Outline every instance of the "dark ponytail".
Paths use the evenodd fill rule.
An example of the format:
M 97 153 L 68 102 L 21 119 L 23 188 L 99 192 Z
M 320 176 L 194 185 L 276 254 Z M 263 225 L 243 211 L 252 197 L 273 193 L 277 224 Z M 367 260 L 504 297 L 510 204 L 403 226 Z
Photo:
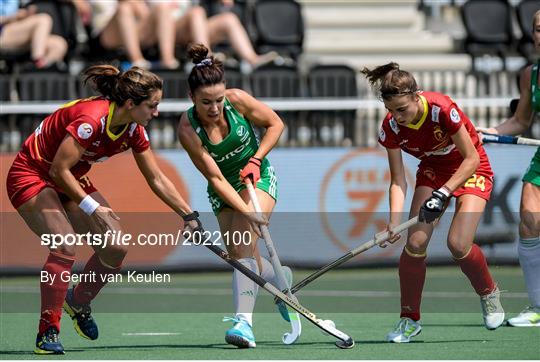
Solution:
M 132 99 L 136 105 L 151 97 L 156 90 L 162 90 L 163 86 L 163 82 L 158 76 L 151 72 L 141 68 L 133 67 L 124 73 L 112 65 L 96 65 L 88 68 L 83 72 L 83 79 L 85 84 L 90 83 L 93 89 L 121 106 L 129 99 Z
M 382 99 L 387 100 L 395 96 L 407 95 L 416 93 L 419 90 L 415 79 L 411 73 L 399 69 L 399 64 L 393 62 L 377 67 L 372 70 L 365 68 L 361 71 L 366 77 L 371 85 Z
M 192 44 L 188 50 L 188 56 L 194 64 L 194 66 L 191 71 L 188 78 L 188 82 L 191 93 L 194 94 L 199 87 L 213 85 L 221 83 L 225 83 L 224 76 L 224 68 L 223 63 L 209 54 L 209 49 L 205 46 L 201 44 Z

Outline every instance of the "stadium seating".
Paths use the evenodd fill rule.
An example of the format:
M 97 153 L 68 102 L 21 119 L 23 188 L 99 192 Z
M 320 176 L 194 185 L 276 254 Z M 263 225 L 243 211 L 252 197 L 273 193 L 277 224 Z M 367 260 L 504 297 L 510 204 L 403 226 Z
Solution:
M 258 53 L 263 54 L 272 51 L 276 51 L 281 54 L 296 60 L 303 50 L 304 30 L 304 24 L 302 16 L 302 7 L 298 2 L 291 0 L 259 0 L 254 7 L 254 20 L 257 36 L 257 40 L 256 44 Z
M 502 59 L 504 68 L 506 69 L 506 57 L 510 50 L 513 42 L 512 25 L 512 14 L 511 7 L 507 0 L 469 0 L 462 6 L 461 11 L 463 21 L 467 34 L 465 41 L 465 49 L 471 56 L 473 61 L 472 65 L 474 70 L 475 64 L 475 58 L 481 55 L 488 54 L 496 54 Z
M 316 136 L 312 138 L 312 144 L 326 146 L 351 145 L 355 143 L 355 130 L 356 110 L 346 110 L 344 111 L 320 111 L 316 112 L 312 111 L 308 113 L 308 122 L 312 131 Z M 309 95 L 313 97 L 328 98 L 357 98 L 358 92 L 356 78 L 356 72 L 350 67 L 343 65 L 319 65 L 312 68 L 308 74 L 308 87 Z
M 300 76 L 297 68 L 292 66 L 284 66 L 268 65 L 257 69 L 251 75 L 250 82 L 252 94 L 256 97 L 261 98 L 280 98 L 301 97 L 301 85 Z M 280 140 L 280 145 L 295 145 L 299 142 L 297 130 L 300 128 L 299 122 L 300 112 L 294 111 L 277 112 L 285 123 L 286 128 Z M 309 136 L 303 138 L 309 139 Z
M 518 44 L 518 49 L 521 54 L 530 61 L 533 61 L 534 50 L 534 46 L 532 36 L 532 16 L 536 11 L 540 10 L 540 1 L 536 0 L 522 0 L 516 8 L 516 13 L 519 26 L 522 33 L 522 36 Z

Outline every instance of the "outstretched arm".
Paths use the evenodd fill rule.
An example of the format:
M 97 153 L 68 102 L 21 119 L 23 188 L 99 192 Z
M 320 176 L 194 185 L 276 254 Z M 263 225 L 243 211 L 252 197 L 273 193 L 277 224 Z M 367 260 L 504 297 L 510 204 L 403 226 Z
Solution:
M 531 125 L 533 118 L 530 84 L 531 80 L 532 66 L 528 66 L 521 74 L 520 81 L 520 97 L 516 111 L 514 115 L 495 127 L 484 129 L 479 127 L 477 131 L 495 134 L 512 135 L 519 135 L 526 131 Z
M 397 148 L 393 149 L 387 148 L 388 159 L 391 176 L 391 180 L 389 190 L 390 214 L 390 223 L 395 226 L 401 222 L 401 212 L 402 212 L 406 195 L 407 187 L 405 172 L 402 159 L 401 149 Z
M 179 139 L 182 145 L 187 152 L 195 166 L 199 170 L 222 199 L 230 206 L 234 209 L 245 214 L 253 212 L 242 199 L 235 190 L 225 178 L 216 163 L 206 149 L 205 150 L 200 140 L 187 119 L 187 115 L 184 113 L 180 121 L 178 132 Z
M 268 223 L 266 219 L 253 211 L 244 201 L 224 176 L 214 160 L 208 152 L 203 146 L 202 143 L 188 121 L 186 113 L 184 113 L 181 118 L 178 130 L 178 136 L 182 145 L 187 152 L 194 164 L 207 180 L 216 192 L 223 200 L 229 206 L 245 215 L 251 222 L 256 232 L 261 233 L 256 225 L 264 225 Z
M 133 152 L 134 158 L 139 169 L 145 178 L 148 184 L 152 190 L 157 196 L 177 213 L 181 216 L 185 216 L 192 213 L 192 211 L 190 207 L 180 194 L 168 177 L 162 172 L 157 163 L 154 155 L 151 149 L 148 149 L 140 153 Z

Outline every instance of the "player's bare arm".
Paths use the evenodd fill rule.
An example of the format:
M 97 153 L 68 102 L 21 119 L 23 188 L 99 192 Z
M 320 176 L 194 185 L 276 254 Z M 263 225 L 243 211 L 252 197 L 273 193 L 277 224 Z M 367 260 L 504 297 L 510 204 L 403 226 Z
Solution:
M 255 125 L 267 129 L 261 140 L 258 151 L 252 156 L 262 160 L 277 143 L 283 131 L 284 127 L 283 121 L 272 109 L 262 102 L 259 101 L 244 91 L 239 89 L 227 89 L 226 96 L 238 111 L 247 119 Z
M 402 212 L 406 195 L 407 186 L 404 167 L 402 157 L 401 149 L 397 148 L 393 149 L 387 148 L 387 153 L 391 177 L 389 189 L 389 200 L 390 206 L 389 221 L 386 228 L 390 233 L 391 237 L 388 241 L 390 243 L 394 243 L 400 239 L 401 234 L 393 235 L 393 228 L 401 223 L 401 212 Z M 380 247 L 385 247 L 386 243 L 382 243 Z
M 477 128 L 478 131 L 494 134 L 515 135 L 523 134 L 531 125 L 533 121 L 534 115 L 532 111 L 531 93 L 530 86 L 531 81 L 532 65 L 522 71 L 520 79 L 520 97 L 516 111 L 514 115 L 495 127 L 487 128 Z
M 196 167 L 208 181 L 218 194 L 229 206 L 245 215 L 252 223 L 257 233 L 261 233 L 257 225 L 261 224 L 264 225 L 269 223 L 264 216 L 260 216 L 245 203 L 239 195 L 225 178 L 216 163 L 208 152 L 202 145 L 202 143 L 191 126 L 185 112 L 181 118 L 178 130 L 178 136 L 181 143 Z

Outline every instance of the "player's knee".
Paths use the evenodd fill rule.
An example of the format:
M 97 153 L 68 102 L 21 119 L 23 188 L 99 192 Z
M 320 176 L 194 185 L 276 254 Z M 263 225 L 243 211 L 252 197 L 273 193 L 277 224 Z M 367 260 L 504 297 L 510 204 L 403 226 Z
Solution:
M 454 258 L 461 258 L 466 255 L 469 251 L 472 245 L 472 240 L 464 240 L 463 238 L 457 237 L 450 235 L 447 240 L 447 246 L 451 253 Z
M 409 251 L 415 254 L 424 254 L 427 248 L 427 240 L 424 238 L 412 236 L 407 241 L 406 247 L 408 251 Z
M 526 210 L 522 210 L 521 214 L 521 218 L 519 228 L 521 238 L 522 237 L 534 237 L 539 235 L 540 231 L 540 212 L 534 212 Z
M 125 15 L 129 15 L 133 14 L 133 11 L 132 4 L 129 3 L 131 2 L 127 2 L 119 1 L 117 7 L 117 14 L 120 16 Z
M 222 21 L 227 24 L 228 24 L 228 26 L 232 27 L 236 26 L 241 25 L 240 21 L 237 15 L 231 12 L 227 12 L 220 15 L 221 17 L 222 15 Z
M 192 19 L 195 18 L 207 17 L 206 16 L 206 12 L 204 8 L 200 6 L 193 6 L 193 7 L 189 9 L 188 14 Z
M 53 19 L 52 18 L 49 14 L 43 13 L 40 13 L 33 15 L 34 18 L 37 24 L 38 24 L 41 26 L 45 26 L 51 28 L 52 28 L 53 23 Z
M 228 246 L 228 251 L 230 256 L 234 259 L 238 260 L 244 258 L 252 258 L 253 256 L 253 252 L 251 248 L 252 247 L 244 247 L 241 245 L 232 245 L 232 244 Z

